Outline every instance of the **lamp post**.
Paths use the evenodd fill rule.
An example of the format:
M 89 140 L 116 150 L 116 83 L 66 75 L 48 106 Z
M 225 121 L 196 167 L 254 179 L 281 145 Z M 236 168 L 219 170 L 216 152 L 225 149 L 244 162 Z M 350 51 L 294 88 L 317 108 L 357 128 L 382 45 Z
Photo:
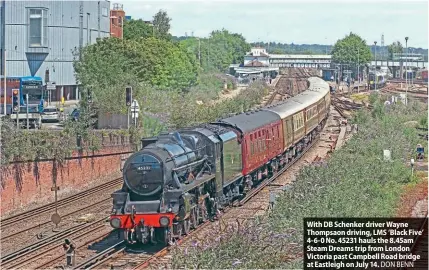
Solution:
M 407 42 L 409 38 L 407 37 L 405 37 L 406 45 L 406 92 L 405 103 L 407 106 L 408 102 L 407 96 L 408 88 L 408 81 L 407 83 L 408 79 L 408 51 Z
M 377 91 L 377 76 L 376 69 L 377 65 L 376 52 L 376 47 L 377 41 L 374 41 L 375 47 L 375 56 L 374 54 L 375 60 L 375 64 L 374 77 L 374 81 L 375 91 Z

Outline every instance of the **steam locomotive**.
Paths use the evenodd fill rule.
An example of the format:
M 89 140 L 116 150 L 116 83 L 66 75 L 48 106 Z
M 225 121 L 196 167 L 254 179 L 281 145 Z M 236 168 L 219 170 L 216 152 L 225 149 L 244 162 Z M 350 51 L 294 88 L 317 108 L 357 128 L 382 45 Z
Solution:
M 243 197 L 250 190 L 297 157 L 315 138 L 322 128 L 327 118 L 331 101 L 330 96 L 329 85 L 319 77 L 308 78 L 308 90 L 279 104 L 248 112 L 235 115 L 215 122 L 160 135 L 156 137 L 142 139 L 142 149 L 129 157 L 123 167 L 123 185 L 121 189 L 113 193 L 113 207 L 110 221 L 111 227 L 123 230 L 127 243 L 162 243 L 167 244 L 209 219 L 213 219 L 222 208 Z

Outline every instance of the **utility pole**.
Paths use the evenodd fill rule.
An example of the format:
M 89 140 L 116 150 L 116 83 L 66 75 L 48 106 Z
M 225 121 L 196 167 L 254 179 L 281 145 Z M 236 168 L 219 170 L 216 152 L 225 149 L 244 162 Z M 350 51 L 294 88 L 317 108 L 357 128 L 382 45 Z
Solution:
M 376 47 L 377 41 L 374 41 L 375 47 L 375 56 L 374 54 L 375 60 L 375 65 L 374 76 L 375 74 L 374 78 L 375 77 L 374 79 L 375 91 L 377 91 L 377 72 L 376 74 L 377 68 L 376 70 L 377 64 L 376 51 Z
M 408 103 L 408 98 L 407 94 L 408 90 L 408 81 L 407 83 L 408 75 L 408 51 L 407 42 L 409 38 L 407 37 L 405 37 L 406 45 L 406 69 L 405 67 L 406 71 L 406 96 L 405 101 L 406 99 L 406 106 Z

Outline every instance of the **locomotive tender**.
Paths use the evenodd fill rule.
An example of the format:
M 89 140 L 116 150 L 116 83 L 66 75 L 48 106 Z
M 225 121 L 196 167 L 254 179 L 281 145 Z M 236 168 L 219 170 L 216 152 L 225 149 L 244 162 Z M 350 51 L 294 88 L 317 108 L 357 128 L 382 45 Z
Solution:
M 327 118 L 331 101 L 330 96 L 329 85 L 320 78 L 312 77 L 308 79 L 308 90 L 279 104 L 270 106 L 254 111 L 243 113 L 195 128 L 189 128 L 152 138 L 142 139 L 143 148 L 129 157 L 123 167 L 124 184 L 121 189 L 113 193 L 113 208 L 110 220 L 111 227 L 122 229 L 128 243 L 162 242 L 166 244 L 195 228 L 198 224 L 214 217 L 219 209 L 244 196 L 246 192 L 293 160 L 305 149 L 321 130 Z

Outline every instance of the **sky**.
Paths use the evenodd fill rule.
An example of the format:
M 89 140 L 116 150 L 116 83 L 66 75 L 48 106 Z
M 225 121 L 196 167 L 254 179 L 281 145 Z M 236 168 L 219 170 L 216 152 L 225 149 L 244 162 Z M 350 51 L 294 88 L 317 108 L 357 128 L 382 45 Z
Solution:
M 366 40 L 368 45 L 376 41 L 380 46 L 383 33 L 386 46 L 399 39 L 405 45 L 405 36 L 409 37 L 408 46 L 413 47 L 428 48 L 428 1 L 408 1 L 392 0 L 388 1 L 366 0 L 359 1 L 345 0 L 338 2 L 329 1 L 287 0 L 282 1 L 240 0 L 184 1 L 180 0 L 168 1 L 111 0 L 111 4 L 116 3 L 121 3 L 125 12 L 134 19 L 152 20 L 153 15 L 161 9 L 166 11 L 172 20 L 170 34 L 177 36 L 184 36 L 186 31 L 190 36 L 193 31 L 194 36 L 207 37 L 211 31 L 224 28 L 230 31 L 242 34 L 248 42 L 270 41 L 299 44 L 333 44 L 351 32 L 356 33 Z

